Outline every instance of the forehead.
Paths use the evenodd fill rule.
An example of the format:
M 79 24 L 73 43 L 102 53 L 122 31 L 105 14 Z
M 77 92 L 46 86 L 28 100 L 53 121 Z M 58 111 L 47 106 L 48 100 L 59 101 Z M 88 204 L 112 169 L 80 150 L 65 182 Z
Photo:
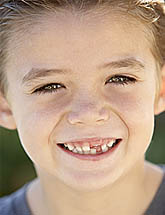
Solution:
M 115 12 L 111 14 L 100 14 L 96 13 L 82 14 L 72 14 L 66 11 L 66 13 L 43 15 L 43 17 L 38 20 L 38 24 L 33 24 L 23 32 L 15 33 L 9 43 L 9 66 L 12 61 L 11 67 L 14 65 L 21 68 L 25 71 L 30 70 L 31 67 L 37 67 L 38 65 L 47 67 L 51 66 L 66 67 L 70 67 L 81 70 L 85 69 L 86 65 L 96 66 L 96 62 L 104 62 L 125 56 L 133 55 L 135 56 L 140 53 L 139 59 L 145 59 L 145 55 L 150 56 L 150 44 L 147 38 L 147 33 L 145 26 L 130 16 Z

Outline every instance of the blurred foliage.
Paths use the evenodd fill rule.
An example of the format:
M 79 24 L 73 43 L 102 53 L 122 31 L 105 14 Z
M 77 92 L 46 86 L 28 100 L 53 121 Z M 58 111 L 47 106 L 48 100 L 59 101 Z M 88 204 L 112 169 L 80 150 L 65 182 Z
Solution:
M 10 130 L 6 129 L 0 127 L 0 197 L 10 194 L 18 189 L 26 183 L 32 180 L 36 177 L 35 168 L 34 170 L 33 164 L 29 157 L 26 154 L 19 140 L 17 131 Z M 151 143 L 146 153 L 146 159 L 156 164 L 161 163 L 165 163 L 165 113 L 155 117 L 155 129 Z
M 7 195 L 15 191 L 27 182 L 33 180 L 36 176 L 32 161 L 30 159 L 26 154 L 22 146 L 18 137 L 18 134 L 16 130 L 15 131 L 6 129 L 0 127 L 0 197 Z

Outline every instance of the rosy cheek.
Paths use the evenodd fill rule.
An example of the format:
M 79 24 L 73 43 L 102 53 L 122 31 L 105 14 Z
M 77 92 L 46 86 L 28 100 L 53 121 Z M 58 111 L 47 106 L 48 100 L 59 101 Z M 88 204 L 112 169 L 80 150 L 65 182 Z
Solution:
M 117 91 L 110 94 L 106 97 L 107 101 L 109 105 L 127 125 L 129 127 L 134 127 L 139 126 L 146 123 L 146 124 L 151 123 L 152 120 L 153 122 L 153 110 L 154 98 L 152 94 L 148 95 L 148 90 L 143 90 L 138 88 L 134 88 L 136 89 L 129 92 Z
M 58 122 L 60 121 L 62 116 L 66 111 L 66 110 L 68 103 L 67 101 L 60 102 L 55 100 L 50 101 L 52 102 L 47 103 L 43 102 L 42 104 L 37 103 L 36 102 L 34 106 L 28 106 L 27 110 L 29 111 L 22 113 L 20 128 L 24 128 L 24 132 L 26 136 L 32 134 L 30 135 L 34 134 L 34 138 L 40 138 L 40 135 L 35 135 L 39 133 L 45 138 L 46 142 L 50 134 L 53 130 Z

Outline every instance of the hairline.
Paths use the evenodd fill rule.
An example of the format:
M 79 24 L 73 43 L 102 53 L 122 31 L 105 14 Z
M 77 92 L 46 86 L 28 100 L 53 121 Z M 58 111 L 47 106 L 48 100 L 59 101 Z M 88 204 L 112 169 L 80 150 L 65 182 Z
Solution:
M 112 11 L 118 14 L 121 14 L 128 15 L 133 18 L 132 19 L 128 21 L 133 23 L 133 24 L 138 21 L 138 23 L 144 26 L 146 30 L 144 34 L 145 37 L 150 47 L 151 53 L 154 57 L 157 70 L 156 72 L 157 76 L 160 76 L 160 70 L 161 68 L 157 65 L 158 61 L 155 56 L 154 47 L 155 46 L 154 35 L 150 26 L 142 22 L 138 17 L 133 15 L 134 14 L 127 14 L 121 10 L 122 9 L 116 10 L 120 7 L 117 6 L 114 8 L 109 5 L 107 6 L 109 6 L 108 10 L 106 7 L 105 9 L 105 5 L 99 5 L 99 7 L 92 7 L 92 9 L 81 12 L 82 11 L 75 11 L 77 10 L 73 11 L 81 16 L 81 14 L 89 16 L 93 13 L 93 11 L 96 16 L 105 16 L 110 14 L 108 13 L 112 13 Z M 14 25 L 11 26 L 10 41 L 11 42 L 13 37 L 14 44 L 16 40 L 17 41 L 18 36 L 15 37 L 14 35 L 19 35 L 19 37 L 23 38 L 24 33 L 28 33 L 30 29 L 36 25 L 41 24 L 40 22 L 43 17 L 50 16 L 50 12 L 51 12 L 55 13 L 55 9 L 53 7 L 51 11 L 49 9 L 49 12 L 46 8 L 41 10 L 36 11 L 33 17 L 29 16 L 26 16 L 22 19 L 18 18 Z M 67 9 L 60 8 L 57 13 L 62 13 L 70 11 L 71 10 Z M 7 56 L 9 57 L 10 55 L 9 44 L 7 47 Z M 160 85 L 160 77 L 157 77 L 157 85 Z M 5 83 L 6 86 L 5 91 L 9 90 L 8 89 L 8 83 Z M 161 87 L 157 86 L 157 91 L 159 91 Z M 18 25 L 18 21 L 19 22 L 23 23 L 23 25 L 21 24 Z M 111 12 L 109 9 L 110 8 L 112 8 Z M 71 12 L 73 12 L 72 9 Z M 44 10 L 45 14 L 43 12 Z M 42 17 L 39 16 L 42 15 Z

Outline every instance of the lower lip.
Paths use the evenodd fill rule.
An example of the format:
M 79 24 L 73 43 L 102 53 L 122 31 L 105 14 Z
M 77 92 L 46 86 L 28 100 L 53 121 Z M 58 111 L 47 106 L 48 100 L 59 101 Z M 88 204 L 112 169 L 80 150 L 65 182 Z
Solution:
M 93 155 L 86 154 L 84 155 L 76 153 L 73 153 L 73 152 L 61 147 L 62 146 L 58 145 L 60 149 L 61 149 L 68 154 L 79 159 L 83 160 L 98 161 L 106 158 L 112 155 L 114 151 L 118 148 L 122 140 L 119 140 L 121 141 L 112 148 L 105 152 L 99 154 Z

